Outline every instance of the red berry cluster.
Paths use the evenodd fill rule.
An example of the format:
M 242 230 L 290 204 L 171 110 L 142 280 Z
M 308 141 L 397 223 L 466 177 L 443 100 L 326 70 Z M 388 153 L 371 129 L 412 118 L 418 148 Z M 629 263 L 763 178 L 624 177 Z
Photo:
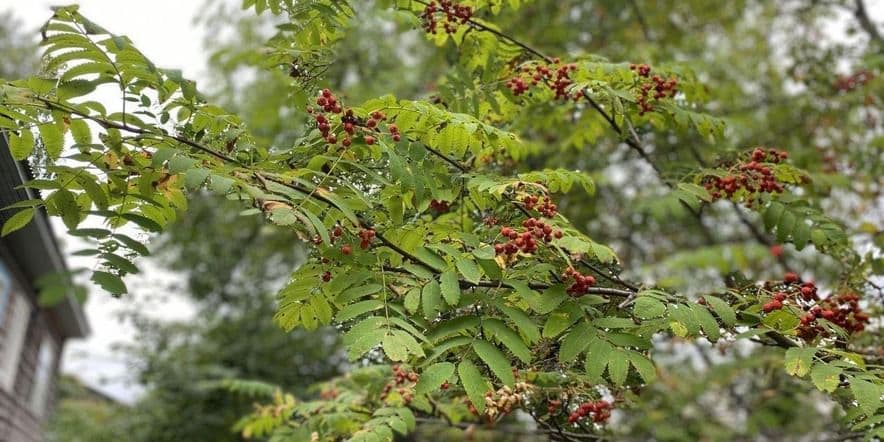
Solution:
M 371 130 L 376 130 L 378 123 L 387 119 L 386 115 L 380 111 L 375 111 L 371 113 L 371 116 L 365 122 L 365 126 Z M 364 142 L 369 145 L 373 145 L 377 139 L 372 135 L 364 135 Z M 398 129 L 393 125 L 396 131 L 394 134 L 394 140 L 398 141 L 401 137 L 398 133 Z M 393 133 L 392 129 L 390 133 Z
M 557 205 L 553 203 L 550 197 L 544 196 L 542 202 L 539 197 L 535 195 L 528 195 L 522 199 L 526 209 L 531 210 L 536 210 L 546 217 L 551 218 L 557 214 Z
M 556 413 L 561 407 L 562 403 L 562 401 L 557 399 L 549 399 L 548 402 L 547 412 L 551 415 Z
M 438 25 L 441 22 L 446 33 L 451 34 L 455 32 L 459 24 L 465 24 L 469 21 L 473 14 L 473 9 L 469 6 L 463 5 L 458 2 L 450 0 L 439 0 L 439 2 L 433 1 L 426 5 L 421 15 L 424 30 L 428 33 L 436 34 Z
M 401 135 L 399 132 L 398 126 L 395 126 L 397 125 L 392 123 L 388 125 L 388 129 L 391 135 L 392 140 L 395 142 L 399 142 L 401 139 Z M 380 115 L 383 116 L 383 114 Z
M 360 248 L 364 249 L 368 248 L 371 242 L 376 236 L 376 232 L 372 229 L 362 229 L 358 234 L 360 238 Z
M 334 144 L 338 143 L 338 137 L 332 130 L 332 122 L 326 113 L 343 114 L 340 118 L 343 130 L 346 134 L 340 142 L 345 147 L 349 147 L 352 143 L 352 138 L 358 129 L 364 132 L 363 141 L 369 145 L 373 145 L 376 141 L 374 134 L 380 121 L 384 121 L 387 117 L 381 111 L 375 111 L 361 126 L 358 118 L 354 114 L 352 109 L 343 109 L 337 99 L 329 89 L 323 89 L 316 101 L 321 110 L 317 111 L 310 107 L 306 108 L 308 113 L 313 114 L 319 131 L 328 144 Z M 402 140 L 398 128 L 395 124 L 390 124 L 389 129 L 394 141 Z
M 551 64 L 539 64 L 523 66 L 516 76 L 506 82 L 506 87 L 510 89 L 514 95 L 518 96 L 524 94 L 532 87 L 542 84 L 555 93 L 555 98 L 565 100 L 570 98 L 576 101 L 583 97 L 583 92 L 579 91 L 569 95 L 568 89 L 573 83 L 571 77 L 571 73 L 577 70 L 577 65 L 573 63 L 562 64 L 557 57 Z
M 447 213 L 450 209 L 450 203 L 446 201 L 441 201 L 434 199 L 429 204 L 430 209 L 439 213 Z
M 874 74 L 866 69 L 862 69 L 851 75 L 839 75 L 834 83 L 836 89 L 843 92 L 847 92 L 864 85 L 874 78 Z
M 566 292 L 573 297 L 579 297 L 584 295 L 587 293 L 588 289 L 596 284 L 596 279 L 591 275 L 583 275 L 572 267 L 568 267 L 562 276 L 564 280 L 569 280 L 573 279 L 573 283 L 567 288 Z
M 806 340 L 811 340 L 820 334 L 825 335 L 826 331 L 820 324 L 816 322 L 818 318 L 823 318 L 845 329 L 849 333 L 855 333 L 863 331 L 870 317 L 859 307 L 859 296 L 851 293 L 831 296 L 821 301 L 818 293 L 818 289 L 812 281 L 802 281 L 798 274 L 792 272 L 788 272 L 781 283 L 767 283 L 768 288 L 778 288 L 772 299 L 761 306 L 765 314 L 784 308 L 786 302 L 804 310 L 805 314 L 801 318 L 801 324 L 798 329 L 798 336 Z
M 329 271 L 325 271 L 321 276 L 322 281 L 324 282 L 328 282 L 331 280 L 332 276 L 331 272 Z
M 783 183 L 779 182 L 772 170 L 764 163 L 778 163 L 789 157 L 787 152 L 771 148 L 766 151 L 760 148 L 755 148 L 749 158 L 731 168 L 728 175 L 721 177 L 707 177 L 704 186 L 715 200 L 725 196 L 729 198 L 742 189 L 751 194 L 759 192 L 766 193 L 781 193 L 785 190 Z M 749 197 L 747 201 L 751 204 L 753 198 Z
M 316 104 L 320 107 L 326 112 L 338 114 L 342 112 L 342 107 L 332 92 L 328 89 L 323 89 L 320 94 L 320 95 L 316 100 Z
M 645 77 L 645 78 L 649 77 L 651 69 L 650 65 L 646 64 L 630 64 L 629 69 L 636 72 L 640 77 Z
M 331 400 L 335 399 L 338 395 L 338 392 L 336 388 L 328 388 L 330 389 L 325 389 L 320 392 L 320 399 L 327 400 Z
M 393 379 L 384 386 L 380 399 L 384 400 L 394 388 L 397 388 L 397 392 L 401 395 L 406 404 L 410 403 L 413 399 L 412 389 L 418 381 L 419 377 L 416 372 L 403 369 L 399 364 L 392 366 L 393 374 Z
M 813 339 L 818 335 L 826 333 L 824 328 L 817 322 L 817 318 L 823 318 L 845 329 L 849 334 L 862 332 L 870 319 L 867 313 L 863 311 L 859 305 L 859 296 L 853 293 L 846 293 L 827 298 L 811 308 L 801 317 L 801 325 L 798 329 L 798 335 L 807 341 Z
M 676 78 L 672 77 L 665 79 L 659 75 L 650 76 L 651 68 L 648 64 L 631 64 L 629 69 L 634 71 L 641 78 L 639 89 L 636 94 L 636 98 L 640 109 L 638 115 L 643 115 L 647 112 L 653 111 L 654 107 L 652 103 L 667 97 L 673 97 L 676 95 L 678 82 Z
M 594 422 L 603 424 L 607 422 L 611 415 L 612 404 L 604 400 L 598 400 L 596 401 L 586 402 L 581 405 L 569 415 L 568 422 L 572 424 L 577 422 L 589 414 Z
M 534 253 L 537 249 L 537 242 L 540 241 L 550 242 L 553 238 L 561 238 L 563 235 L 561 231 L 553 228 L 548 224 L 537 218 L 527 218 L 522 224 L 524 230 L 520 232 L 510 227 L 505 226 L 500 228 L 500 234 L 510 240 L 505 243 L 494 245 L 496 255 L 504 255 L 511 257 L 520 251 L 524 253 Z

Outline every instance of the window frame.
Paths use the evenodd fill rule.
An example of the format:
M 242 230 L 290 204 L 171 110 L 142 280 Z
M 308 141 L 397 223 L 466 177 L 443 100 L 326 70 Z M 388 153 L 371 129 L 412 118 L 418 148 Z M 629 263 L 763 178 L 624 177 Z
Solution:
M 58 357 L 58 346 L 50 333 L 47 330 L 40 341 L 33 379 L 28 399 L 28 405 L 31 411 L 37 416 L 42 417 L 45 415 L 50 395 L 50 390 Z
M 10 393 L 14 393 L 17 378 L 29 326 L 34 308 L 13 282 L 9 305 L 11 309 L 7 315 L 9 319 L 3 326 L 4 332 L 2 346 L 0 350 L 0 388 Z

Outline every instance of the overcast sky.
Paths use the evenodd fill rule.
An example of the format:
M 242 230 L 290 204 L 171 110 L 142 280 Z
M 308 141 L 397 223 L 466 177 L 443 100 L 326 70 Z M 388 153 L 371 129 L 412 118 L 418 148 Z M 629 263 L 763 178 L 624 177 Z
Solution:
M 129 36 L 138 48 L 157 65 L 166 68 L 181 69 L 186 77 L 199 81 L 205 78 L 207 56 L 201 47 L 202 31 L 191 22 L 204 0 L 80 0 L 81 13 L 113 32 Z M 111 347 L 114 343 L 133 343 L 134 331 L 130 325 L 119 322 L 119 313 L 132 303 L 123 303 L 97 290 L 85 307 L 92 329 L 92 334 L 88 339 L 72 341 L 66 346 L 62 371 L 75 374 L 89 384 L 124 402 L 132 402 L 142 389 L 128 381 L 126 359 Z M 193 315 L 193 309 L 180 297 L 156 289 L 158 281 L 175 281 L 175 275 L 164 274 L 153 268 L 147 268 L 142 274 L 150 274 L 151 278 L 127 278 L 127 282 L 132 290 L 141 309 L 158 317 L 173 319 L 187 318 Z M 37 30 L 51 14 L 49 7 L 54 4 L 68 4 L 76 1 L 16 0 L 0 0 L 0 12 L 11 10 L 37 38 Z M 870 13 L 880 23 L 884 18 L 884 0 L 866 0 Z M 74 239 L 65 238 L 63 226 L 57 229 L 63 246 L 69 252 L 79 248 Z M 82 258 L 70 257 L 70 267 L 92 267 L 92 262 L 84 262 Z M 842 34 L 842 27 L 826 28 L 827 36 L 837 38 L 837 34 Z M 164 300 L 149 296 L 168 295 Z

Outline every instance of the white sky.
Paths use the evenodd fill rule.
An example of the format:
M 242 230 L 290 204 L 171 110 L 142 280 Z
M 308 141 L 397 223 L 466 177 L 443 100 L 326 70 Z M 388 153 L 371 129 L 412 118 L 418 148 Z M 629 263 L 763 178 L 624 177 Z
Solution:
M 37 29 L 51 16 L 49 5 L 79 3 L 83 14 L 113 32 L 129 36 L 139 49 L 156 64 L 165 68 L 181 69 L 186 77 L 199 81 L 205 79 L 207 55 L 202 48 L 203 30 L 193 25 L 192 20 L 203 5 L 203 0 L 66 0 L 57 1 L 35 0 L 0 0 L 0 12 L 11 10 L 37 36 Z M 119 313 L 132 303 L 122 303 L 95 289 L 86 306 L 86 311 L 93 331 L 88 339 L 72 341 L 67 345 L 62 363 L 64 372 L 73 373 L 89 384 L 124 402 L 133 402 L 142 389 L 127 377 L 127 360 L 111 347 L 116 343 L 133 343 L 135 329 L 119 319 Z M 157 281 L 171 281 L 176 279 L 175 275 L 158 273 L 158 269 L 144 268 L 142 274 L 151 274 L 151 281 L 141 277 L 127 278 L 127 283 L 136 296 L 139 309 L 155 316 L 171 319 L 181 319 L 193 316 L 193 308 L 180 297 L 170 294 L 166 300 L 152 297 L 162 293 L 162 288 L 157 289 Z M 884 0 L 866 0 L 868 11 L 880 23 L 884 15 Z M 63 225 L 57 232 L 63 246 L 69 251 L 80 249 L 75 238 L 65 238 Z M 83 258 L 70 257 L 69 267 L 92 267 L 92 262 Z M 843 29 L 826 28 L 828 37 L 838 39 Z M 150 267 L 143 259 L 141 267 Z

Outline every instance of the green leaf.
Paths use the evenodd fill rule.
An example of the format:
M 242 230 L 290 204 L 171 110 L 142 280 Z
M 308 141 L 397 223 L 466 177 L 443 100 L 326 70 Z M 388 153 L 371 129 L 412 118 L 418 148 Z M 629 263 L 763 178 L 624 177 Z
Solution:
M 419 356 L 424 356 L 423 351 L 415 339 L 411 335 L 404 331 L 400 330 L 395 330 L 383 337 L 382 346 L 387 357 L 393 361 L 405 361 L 410 353 Z
M 51 159 L 55 160 L 59 158 L 64 144 L 64 139 L 62 131 L 60 127 L 54 123 L 46 123 L 38 126 L 38 130 L 44 147 L 47 153 Z
M 559 310 L 548 315 L 547 320 L 544 326 L 542 334 L 544 338 L 552 338 L 557 336 L 569 327 L 574 322 L 579 318 L 574 317 L 568 312 Z
M 9 137 L 9 148 L 13 158 L 18 161 L 26 160 L 33 150 L 35 143 L 33 133 L 27 129 L 21 130 L 19 136 L 11 133 Z
M 368 312 L 382 308 L 385 304 L 380 300 L 372 299 L 351 304 L 341 309 L 335 317 L 336 321 L 343 322 L 358 317 Z
M 80 208 L 76 201 L 74 194 L 66 189 L 59 189 L 51 195 L 48 199 L 57 210 L 57 214 L 61 216 L 63 223 L 70 229 L 75 229 L 81 220 L 80 215 Z
M 762 218 L 766 229 L 770 232 L 778 223 L 780 218 L 785 210 L 785 205 L 774 201 L 772 201 L 765 209 L 762 214 Z
M 185 185 L 188 190 L 193 191 L 197 190 L 202 187 L 205 183 L 211 171 L 201 168 L 194 168 L 186 171 L 184 177 L 184 181 Z
M 413 313 L 417 312 L 420 306 L 421 296 L 421 287 L 412 287 L 406 294 L 404 301 L 404 306 L 409 313 Z
M 91 280 L 113 295 L 120 295 L 126 293 L 127 289 L 125 284 L 120 277 L 111 273 L 103 271 L 95 271 L 92 276 Z
M 787 373 L 794 376 L 802 377 L 809 373 L 813 361 L 813 357 L 818 349 L 814 348 L 800 348 L 794 347 L 786 350 L 784 364 Z
M 703 331 L 711 342 L 716 342 L 720 337 L 720 330 L 719 325 L 715 319 L 706 307 L 699 304 L 690 304 L 694 312 L 694 315 Z
M 104 190 L 96 181 L 96 177 L 90 174 L 82 174 L 76 177 L 77 181 L 99 209 L 106 210 L 109 204 L 108 197 Z
M 659 317 L 665 313 L 666 309 L 665 305 L 660 301 L 653 297 L 649 296 L 640 296 L 636 300 L 634 306 L 634 314 L 640 318 L 647 319 Z
M 453 270 L 448 270 L 443 272 L 440 278 L 441 284 L 441 295 L 449 305 L 457 305 L 461 295 L 458 276 Z
M 511 329 L 500 319 L 485 319 L 482 323 L 483 327 L 502 343 L 517 357 L 526 364 L 531 363 L 532 355 L 530 350 L 525 344 L 517 333 Z
M 465 391 L 471 402 L 480 414 L 484 412 L 485 408 L 485 394 L 492 389 L 491 387 L 481 374 L 477 367 L 469 360 L 463 360 L 458 367 L 458 374 Z
M 629 363 L 629 359 L 624 351 L 616 348 L 609 356 L 607 364 L 608 373 L 611 380 L 617 386 L 623 385 L 628 375 Z
M 574 362 L 578 355 L 586 349 L 590 344 L 595 336 L 595 330 L 588 322 L 582 321 L 576 324 L 570 332 L 566 335 L 562 341 L 558 357 L 559 361 L 564 364 Z
M 425 318 L 430 319 L 434 319 L 442 307 L 441 289 L 439 283 L 435 280 L 431 280 L 423 287 L 422 294 L 422 305 Z
M 541 336 L 539 328 L 527 314 L 520 309 L 513 307 L 501 305 L 497 307 L 515 324 L 518 329 L 527 339 L 529 343 L 534 343 L 540 340 Z
M 604 371 L 613 348 L 608 342 L 597 336 L 591 341 L 587 350 L 585 366 L 587 376 L 593 381 L 599 381 Z
M 840 376 L 842 372 L 842 369 L 833 365 L 823 363 L 819 363 L 812 366 L 810 376 L 813 383 L 819 390 L 831 393 L 835 391 L 840 383 Z
M 704 298 L 707 303 L 719 317 L 724 325 L 731 327 L 735 325 L 737 317 L 734 309 L 723 300 L 715 296 L 705 296 Z
M 420 378 L 415 388 L 415 394 L 420 395 L 430 393 L 439 389 L 443 383 L 451 379 L 454 374 L 455 368 L 454 364 L 447 362 L 441 362 L 432 365 L 422 370 Z
M 80 119 L 76 119 L 71 121 L 69 127 L 73 138 L 76 144 L 87 145 L 92 143 L 92 138 L 91 131 L 88 125 L 84 120 Z
M 656 369 L 652 361 L 640 353 L 631 350 L 627 352 L 627 356 L 632 365 L 636 370 L 636 371 L 646 383 L 652 383 L 656 378 Z
M 138 241 L 123 234 L 116 233 L 111 236 L 115 239 L 128 248 L 141 255 L 146 256 L 150 255 L 149 249 L 145 245 Z
M 459 271 L 464 277 L 468 281 L 473 283 L 477 283 L 481 280 L 482 272 L 476 262 L 468 258 L 461 258 L 456 261 L 456 266 Z
M 850 382 L 850 386 L 851 392 L 854 396 L 863 412 L 867 416 L 872 416 L 884 403 L 881 399 L 881 390 L 878 385 L 872 383 L 858 378 L 853 378 Z
M 120 270 L 121 272 L 134 274 L 139 272 L 138 268 L 129 260 L 118 255 L 110 253 L 105 253 L 100 256 L 107 261 L 107 263 Z
M 4 224 L 0 232 L 0 236 L 4 237 L 24 227 L 33 219 L 36 209 L 34 208 L 26 208 L 17 212 L 8 219 Z
M 480 340 L 473 341 L 473 348 L 478 356 L 505 385 L 513 387 L 515 380 L 510 363 L 505 354 L 492 344 L 486 341 Z

